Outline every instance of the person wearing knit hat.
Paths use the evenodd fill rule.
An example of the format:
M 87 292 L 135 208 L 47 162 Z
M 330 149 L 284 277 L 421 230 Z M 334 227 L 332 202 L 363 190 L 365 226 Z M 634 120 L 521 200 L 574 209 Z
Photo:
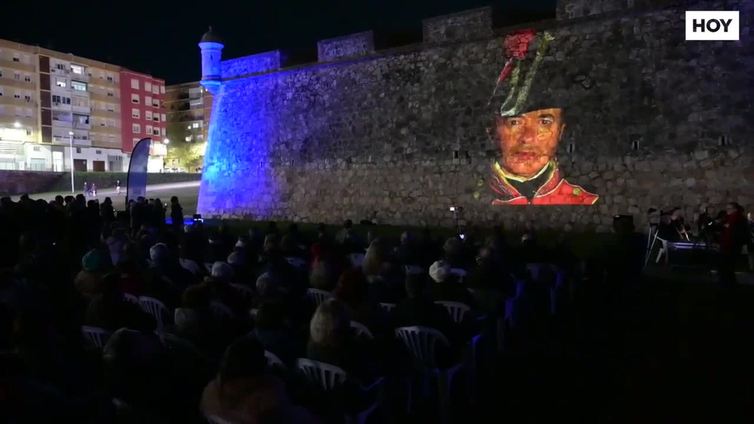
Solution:
M 102 286 L 101 284 L 102 278 L 111 267 L 111 259 L 109 253 L 102 249 L 92 249 L 83 256 L 81 262 L 82 269 L 76 276 L 74 282 L 78 292 L 87 298 L 91 298 L 102 291 Z
M 495 197 L 491 205 L 593 205 L 600 197 L 565 180 L 558 166 L 556 151 L 565 130 L 564 110 L 554 101 L 550 90 L 557 79 L 543 78 L 543 61 L 554 36 L 548 32 L 538 33 L 534 30 L 525 30 L 512 33 L 505 37 L 504 43 L 506 62 L 498 78 L 490 103 L 495 105 L 495 127 L 491 135 L 501 153 L 501 159 L 493 163 L 489 185 Z

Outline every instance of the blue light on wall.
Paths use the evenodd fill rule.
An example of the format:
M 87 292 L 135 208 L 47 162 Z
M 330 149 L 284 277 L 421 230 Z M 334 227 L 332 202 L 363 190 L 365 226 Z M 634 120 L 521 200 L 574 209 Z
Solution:
M 268 217 L 278 200 L 278 189 L 269 161 L 271 145 L 276 137 L 276 116 L 270 108 L 269 98 L 275 83 L 274 77 L 255 77 L 252 83 L 247 79 L 225 81 L 213 104 L 198 205 L 199 213 L 209 216 L 225 215 L 253 217 Z

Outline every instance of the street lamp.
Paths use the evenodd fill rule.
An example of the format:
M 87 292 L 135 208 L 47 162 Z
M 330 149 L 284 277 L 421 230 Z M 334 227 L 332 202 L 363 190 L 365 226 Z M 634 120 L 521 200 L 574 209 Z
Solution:
M 70 166 L 71 188 L 71 193 L 74 194 L 75 192 L 74 171 L 73 146 L 73 137 L 74 133 L 73 131 L 69 131 L 68 136 L 69 134 L 70 154 Z
M 17 121 L 15 121 L 13 125 L 15 129 L 16 128 L 20 128 L 21 127 L 21 123 Z
M 167 138 L 166 137 L 163 141 L 164 144 L 169 144 L 170 142 L 171 141 Z

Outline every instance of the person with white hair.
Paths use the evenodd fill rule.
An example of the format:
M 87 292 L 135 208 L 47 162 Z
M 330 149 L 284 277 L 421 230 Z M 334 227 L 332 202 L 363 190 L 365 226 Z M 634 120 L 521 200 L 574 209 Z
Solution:
M 443 260 L 434 262 L 430 267 L 429 275 L 434 282 L 430 290 L 431 296 L 434 301 L 445 301 L 460 302 L 472 307 L 474 306 L 474 302 L 473 298 L 464 285 L 460 283 L 458 277 L 453 272 L 449 263 Z
M 359 341 L 352 332 L 350 327 L 351 317 L 348 307 L 341 301 L 331 298 L 319 305 L 311 319 L 309 327 L 310 332 L 309 341 L 307 345 L 307 358 L 338 366 L 345 370 L 351 380 L 369 383 L 375 376 L 375 361 L 366 346 Z

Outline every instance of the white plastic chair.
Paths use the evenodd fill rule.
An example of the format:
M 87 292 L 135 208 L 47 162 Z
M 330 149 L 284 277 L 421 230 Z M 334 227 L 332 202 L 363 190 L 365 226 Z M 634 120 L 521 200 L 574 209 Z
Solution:
M 346 381 L 346 374 L 344 370 L 337 366 L 305 358 L 299 358 L 296 362 L 296 367 L 305 377 L 309 382 L 317 385 L 325 391 L 330 391 L 341 385 Z
M 409 351 L 420 367 L 420 369 L 424 374 L 438 379 L 438 388 L 439 404 L 441 409 L 440 414 L 440 418 L 443 422 L 447 420 L 448 413 L 447 409 L 450 395 L 450 389 L 453 379 L 462 366 L 461 362 L 444 369 L 438 367 L 436 360 L 436 354 L 435 349 L 438 343 L 450 348 L 450 344 L 446 337 L 439 331 L 433 328 L 420 326 L 411 326 L 398 328 L 394 331 L 397 337 Z
M 463 321 L 465 314 L 471 310 L 469 306 L 465 304 L 460 302 L 446 301 L 434 301 L 435 304 L 443 306 L 449 314 L 455 323 L 460 323 Z
M 328 299 L 332 296 L 330 292 L 324 290 L 313 288 L 309 288 L 307 291 L 307 296 L 315 305 L 317 307 L 323 302 Z
M 284 370 L 287 369 L 287 368 L 283 362 L 278 356 L 273 353 L 269 351 L 265 350 L 265 357 L 267 361 L 267 364 L 268 368 L 276 368 L 274 367 L 280 368 Z
M 105 345 L 112 333 L 106 330 L 99 327 L 91 326 L 82 326 L 81 329 L 82 333 L 88 341 L 101 350 Z
M 385 313 L 391 313 L 392 311 L 396 306 L 396 304 L 394 303 L 379 303 L 380 308 L 382 308 Z
M 301 269 L 306 268 L 307 264 L 306 260 L 296 257 L 285 257 L 286 261 L 292 266 Z
M 354 268 L 361 267 L 364 261 L 365 255 L 366 254 L 360 253 L 353 253 L 349 255 L 349 258 Z
M 204 418 L 211 424 L 232 424 L 232 422 L 215 415 L 208 415 Z
M 138 297 L 129 293 L 123 293 L 123 299 L 127 301 L 138 305 L 140 304 L 139 299 Z
M 331 391 L 344 383 L 347 379 L 347 375 L 343 369 L 333 365 L 305 358 L 299 358 L 296 363 L 297 368 L 309 382 L 318 385 L 325 391 Z M 369 415 L 381 404 L 381 396 L 377 396 L 376 401 L 367 408 L 356 415 L 355 419 L 349 417 L 351 422 L 354 421 L 359 424 L 365 424 Z M 380 378 L 367 387 L 362 387 L 362 390 L 371 391 L 376 387 L 381 386 L 385 379 Z
M 354 330 L 356 337 L 364 337 L 370 340 L 374 340 L 374 337 L 370 330 L 363 324 L 356 321 L 350 321 L 350 327 Z
M 146 296 L 141 296 L 139 299 L 139 303 L 143 310 L 152 315 L 156 321 L 158 330 L 163 330 L 168 320 L 169 313 L 167 307 L 160 300 Z

